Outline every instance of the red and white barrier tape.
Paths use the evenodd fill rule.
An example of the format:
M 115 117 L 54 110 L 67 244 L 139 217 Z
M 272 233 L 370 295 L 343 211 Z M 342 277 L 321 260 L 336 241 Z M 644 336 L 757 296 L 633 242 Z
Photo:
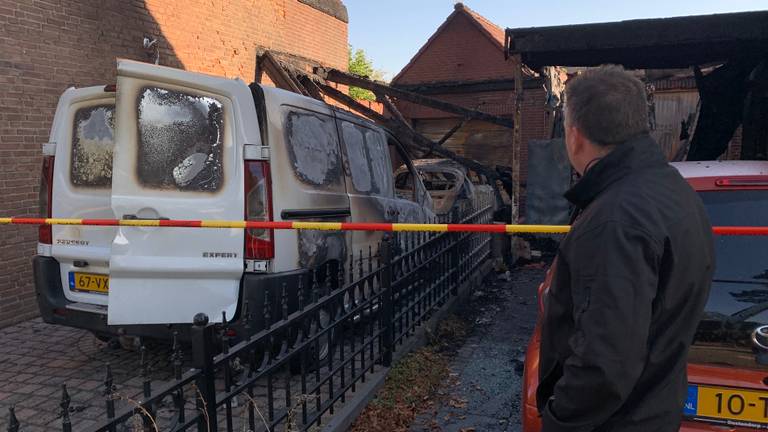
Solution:
M 139 220 L 93 219 L 37 218 L 17 218 L 0 218 L 0 225 L 65 225 L 100 226 L 166 227 L 202 228 L 231 229 L 279 229 L 351 231 L 442 232 L 476 232 L 499 233 L 531 233 L 535 234 L 548 233 L 552 234 L 567 233 L 571 226 L 560 225 L 447 224 L 385 223 L 310 222 L 277 222 L 198 220 Z M 713 234 L 735 236 L 768 235 L 768 227 L 727 226 L 713 227 Z

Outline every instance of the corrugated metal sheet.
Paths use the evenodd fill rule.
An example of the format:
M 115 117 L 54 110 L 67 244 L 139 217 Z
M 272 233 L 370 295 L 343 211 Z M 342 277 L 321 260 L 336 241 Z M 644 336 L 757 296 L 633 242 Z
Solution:
M 699 99 L 698 91 L 655 92 L 654 99 L 656 122 L 656 129 L 652 131 L 652 135 L 660 145 L 663 151 L 670 160 L 675 154 L 678 148 L 681 129 L 681 122 L 688 119 L 690 114 L 695 113 Z
M 652 83 L 657 91 L 664 90 L 696 90 L 697 88 L 696 83 L 694 77 L 685 77 L 681 78 L 677 77 L 673 78 L 658 80 L 654 80 Z

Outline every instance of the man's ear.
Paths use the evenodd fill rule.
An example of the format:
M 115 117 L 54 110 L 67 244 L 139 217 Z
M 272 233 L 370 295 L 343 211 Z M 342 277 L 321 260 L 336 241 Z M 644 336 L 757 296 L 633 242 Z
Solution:
M 582 155 L 585 149 L 586 140 L 583 134 L 579 128 L 575 126 L 568 127 L 567 133 L 571 135 L 571 151 L 574 156 L 578 156 Z
M 584 167 L 586 157 L 585 154 L 588 150 L 587 146 L 588 144 L 586 138 L 580 130 L 580 129 L 575 126 L 570 126 L 566 128 L 566 145 L 569 159 L 573 167 L 580 175 L 583 174 Z

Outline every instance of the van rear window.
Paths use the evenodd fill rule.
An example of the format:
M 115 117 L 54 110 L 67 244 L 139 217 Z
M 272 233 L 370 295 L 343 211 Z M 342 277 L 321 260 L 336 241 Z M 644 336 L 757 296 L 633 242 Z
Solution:
M 79 109 L 75 112 L 74 118 L 71 150 L 70 179 L 73 185 L 83 187 L 105 188 L 111 186 L 112 174 L 112 162 L 114 146 L 114 104 L 92 106 Z
M 145 187 L 156 189 L 169 189 L 183 191 L 198 191 L 215 192 L 222 186 L 223 176 L 222 160 L 224 133 L 224 115 L 222 103 L 213 98 L 154 87 L 146 87 L 139 92 L 138 105 L 138 129 L 139 135 L 137 169 L 139 181 Z

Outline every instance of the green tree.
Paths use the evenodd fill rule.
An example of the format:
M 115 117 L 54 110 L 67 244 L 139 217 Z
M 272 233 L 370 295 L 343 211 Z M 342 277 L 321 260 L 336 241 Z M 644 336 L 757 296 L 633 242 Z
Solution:
M 375 69 L 370 59 L 368 59 L 363 49 L 354 50 L 350 44 L 349 49 L 349 62 L 348 69 L 350 73 L 371 79 L 378 80 L 383 77 L 383 73 Z M 371 91 L 356 87 L 349 87 L 349 94 L 354 98 L 360 100 L 367 100 L 372 101 L 376 99 L 375 95 Z

